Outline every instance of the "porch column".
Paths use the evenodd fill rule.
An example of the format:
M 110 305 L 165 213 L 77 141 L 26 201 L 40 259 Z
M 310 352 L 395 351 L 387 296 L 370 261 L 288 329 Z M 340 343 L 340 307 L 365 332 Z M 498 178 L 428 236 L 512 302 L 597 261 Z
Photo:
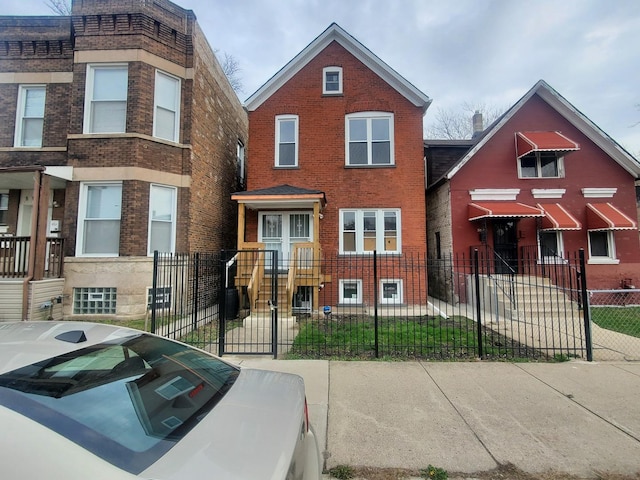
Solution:
M 320 245 L 319 239 L 320 221 L 320 202 L 316 201 L 314 204 L 314 212 L 313 217 L 314 221 L 313 236 L 313 242 L 314 246 L 313 253 L 313 271 L 321 272 L 321 265 L 317 265 L 320 261 L 319 249 Z M 320 311 L 319 304 L 319 287 L 313 287 L 312 290 L 313 294 L 312 305 L 312 310 Z
M 37 171 L 36 175 L 40 178 L 39 187 L 39 191 L 34 188 L 34 193 L 37 192 L 37 198 L 34 198 L 34 206 L 36 207 L 32 215 L 35 216 L 35 229 L 33 229 L 31 237 L 32 247 L 35 257 L 33 264 L 33 280 L 43 280 L 46 266 L 47 223 L 48 219 L 49 197 L 49 189 L 50 183 L 49 176 Z M 34 233 L 35 235 L 35 243 L 34 240 Z
M 314 227 L 313 229 L 314 233 L 313 237 L 314 249 L 319 247 L 320 243 L 319 241 L 320 219 L 320 203 L 315 201 L 314 206 L 314 214 L 313 212 Z
M 245 204 L 240 202 L 238 204 L 238 214 L 237 237 L 237 247 L 239 251 L 244 247 L 245 239 L 245 221 L 246 223 L 245 214 Z

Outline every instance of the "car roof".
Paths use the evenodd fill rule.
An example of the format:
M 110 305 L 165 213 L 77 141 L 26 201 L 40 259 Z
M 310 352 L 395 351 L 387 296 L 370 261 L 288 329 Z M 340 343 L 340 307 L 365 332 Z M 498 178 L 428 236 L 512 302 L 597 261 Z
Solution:
M 114 339 L 140 334 L 140 331 L 114 325 L 85 322 L 63 322 L 44 321 L 40 322 L 16 322 L 0 323 L 0 373 L 4 373 L 42 360 Z

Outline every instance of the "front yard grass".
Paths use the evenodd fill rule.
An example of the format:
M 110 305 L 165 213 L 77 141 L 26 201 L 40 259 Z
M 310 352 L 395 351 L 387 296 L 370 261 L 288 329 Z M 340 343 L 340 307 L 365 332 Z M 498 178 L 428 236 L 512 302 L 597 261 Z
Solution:
M 380 318 L 378 324 L 378 354 L 380 358 L 428 358 L 442 360 L 469 359 L 478 357 L 477 324 L 472 320 L 462 316 L 454 316 L 447 319 L 435 317 Z M 340 358 L 369 359 L 375 357 L 375 327 L 373 318 L 365 315 L 334 315 L 328 319 L 307 317 L 299 320 L 299 331 L 287 356 L 289 358 Z M 487 329 L 483 329 L 483 356 L 487 358 L 543 358 L 541 353 Z
M 640 338 L 640 306 L 614 307 L 607 307 L 591 306 L 591 317 L 592 321 L 602 328 L 614 331 L 628 335 Z

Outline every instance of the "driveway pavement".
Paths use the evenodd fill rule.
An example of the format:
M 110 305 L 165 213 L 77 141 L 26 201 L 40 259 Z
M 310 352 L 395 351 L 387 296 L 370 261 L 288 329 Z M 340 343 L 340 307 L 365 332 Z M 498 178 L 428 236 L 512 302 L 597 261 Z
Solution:
M 315 360 L 274 360 L 269 358 L 245 356 L 223 357 L 246 367 L 276 370 L 299 374 L 305 379 L 311 419 L 325 453 L 326 469 L 339 465 L 419 469 L 431 464 L 463 477 L 509 463 L 530 474 L 552 471 L 568 473 L 585 478 L 596 478 L 597 471 L 640 476 L 640 363 L 605 363 L 576 361 L 554 364 L 539 363 L 431 362 L 350 362 Z

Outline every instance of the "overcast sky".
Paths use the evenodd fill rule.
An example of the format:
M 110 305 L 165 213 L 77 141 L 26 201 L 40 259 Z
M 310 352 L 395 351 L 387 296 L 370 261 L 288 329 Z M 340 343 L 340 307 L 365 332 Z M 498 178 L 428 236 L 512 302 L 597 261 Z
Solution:
M 252 0 L 174 0 L 178 5 L 193 10 L 212 47 L 233 56 L 239 62 L 244 90 L 240 95 L 242 102 L 334 21 L 434 101 L 425 117 L 425 125 L 429 124 L 438 108 L 457 109 L 463 102 L 480 103 L 495 107 L 509 107 L 542 78 L 601 128 L 632 153 L 640 158 L 640 0 Z M 52 15 L 44 0 L 0 0 L 0 15 Z

